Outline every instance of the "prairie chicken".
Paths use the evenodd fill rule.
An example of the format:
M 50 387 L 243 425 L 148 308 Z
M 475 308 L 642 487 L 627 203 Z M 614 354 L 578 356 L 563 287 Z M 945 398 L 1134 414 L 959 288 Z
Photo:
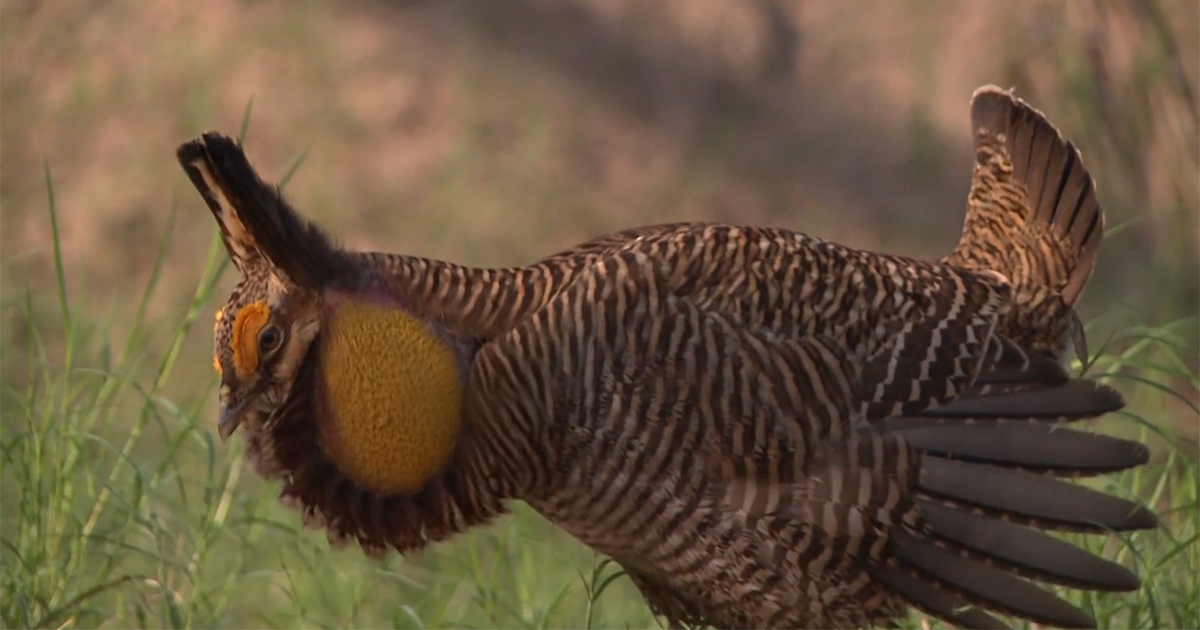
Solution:
M 1101 591 L 1136 590 L 1140 581 L 1131 571 L 1037 530 L 1101 533 L 1154 528 L 1158 520 L 1143 506 L 1066 481 L 1139 466 L 1149 458 L 1143 445 L 1064 427 L 1123 407 L 1115 390 L 1065 371 L 1071 348 L 1087 359 L 1074 306 L 1088 279 L 1103 232 L 1103 216 L 1079 154 L 1038 111 L 990 85 L 971 100 L 977 162 L 961 241 L 950 256 L 935 262 L 856 250 L 784 229 L 696 223 L 649 226 L 605 236 L 524 267 L 483 270 L 412 256 L 344 251 L 260 179 L 235 141 L 212 132 L 179 147 L 177 157 L 215 216 L 241 279 L 215 322 L 221 437 L 242 428 L 256 472 L 282 482 L 281 498 L 336 542 L 355 541 L 368 553 L 415 550 L 500 516 L 507 500 L 523 500 L 576 538 L 619 563 L 656 613 L 674 627 L 857 627 L 889 623 L 912 607 L 962 627 L 1004 627 L 993 612 L 1062 627 L 1092 627 L 1095 620 L 1034 582 Z

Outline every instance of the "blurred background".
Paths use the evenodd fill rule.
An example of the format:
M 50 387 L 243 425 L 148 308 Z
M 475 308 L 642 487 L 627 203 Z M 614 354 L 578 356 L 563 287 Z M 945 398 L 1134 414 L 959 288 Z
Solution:
M 75 463 L 22 504 L 30 479 L 5 477 L 5 539 L 81 546 L 47 576 L 31 570 L 24 618 L 28 624 L 257 626 L 566 625 L 655 625 L 623 579 L 595 606 L 582 594 L 597 560 L 525 513 L 513 522 L 412 559 L 365 560 L 357 550 L 329 552 L 320 533 L 294 531 L 296 518 L 272 504 L 273 489 L 240 471 L 240 444 L 216 444 L 210 321 L 236 279 L 231 266 L 205 290 L 215 223 L 173 158 L 176 146 L 208 129 L 236 135 L 251 102 L 246 150 L 264 178 L 275 181 L 305 157 L 286 189 L 296 206 L 354 248 L 397 251 L 487 266 L 525 263 L 604 232 L 659 221 L 702 220 L 783 226 L 856 246 L 921 257 L 941 257 L 958 241 L 972 163 L 968 100 L 980 84 L 1013 87 L 1075 142 L 1098 185 L 1109 233 L 1081 309 L 1094 353 L 1117 330 L 1169 330 L 1176 360 L 1154 379 L 1166 390 L 1151 419 L 1196 453 L 1197 304 L 1200 299 L 1200 201 L 1197 91 L 1200 87 L 1200 4 L 1192 0 L 803 1 L 799 0 L 345 0 L 208 0 L 204 2 L 5 0 L 0 9 L 0 283 L 6 444 L 34 418 L 93 418 L 57 455 Z M 11 528 L 16 515 L 57 496 L 62 520 L 26 535 Z M 107 375 L 90 381 L 69 371 L 86 367 Z M 56 223 L 51 221 L 47 176 L 51 177 Z M 100 578 L 72 587 L 89 570 Z

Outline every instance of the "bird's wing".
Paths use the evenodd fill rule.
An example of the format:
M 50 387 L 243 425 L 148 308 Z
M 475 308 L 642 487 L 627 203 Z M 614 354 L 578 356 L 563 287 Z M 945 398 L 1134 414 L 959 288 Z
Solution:
M 648 469 L 629 469 L 690 453 L 701 461 L 705 497 L 752 531 L 753 523 L 781 519 L 812 530 L 808 549 L 782 549 L 787 566 L 820 567 L 846 577 L 846 597 L 867 596 L 866 584 L 880 586 L 930 613 L 964 625 L 989 625 L 996 620 L 982 612 L 957 610 L 969 604 L 1054 625 L 1088 625 L 1088 616 L 1017 575 L 1078 587 L 1110 590 L 1136 587 L 1137 579 L 1124 569 L 1018 523 L 1092 531 L 1152 527 L 1155 519 L 1138 505 L 1019 468 L 1039 467 L 1063 474 L 1121 469 L 1145 461 L 1141 445 L 1037 424 L 1007 422 L 1047 410 L 1054 420 L 1102 413 L 1120 405 L 1114 391 L 1097 385 L 1063 379 L 990 331 L 1005 299 L 1003 282 L 985 274 L 957 274 L 937 315 L 887 327 L 891 342 L 861 361 L 829 335 L 787 336 L 754 322 L 749 310 L 726 307 L 680 287 L 670 264 L 634 247 L 603 260 L 513 333 L 510 348 L 523 356 L 501 356 L 503 344 L 481 351 L 479 362 L 503 361 L 511 379 L 511 366 L 536 363 L 543 376 L 528 379 L 575 393 L 550 395 L 613 433 L 611 451 L 622 451 L 621 436 L 633 436 L 654 453 L 613 469 L 630 484 L 668 487 Z M 1066 385 L 1074 386 L 1077 408 L 1069 408 L 1046 391 Z

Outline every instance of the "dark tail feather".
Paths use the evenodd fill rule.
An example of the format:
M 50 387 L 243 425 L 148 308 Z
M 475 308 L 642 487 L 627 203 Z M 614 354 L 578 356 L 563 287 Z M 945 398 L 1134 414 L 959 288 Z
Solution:
M 906 418 L 899 418 L 895 424 L 888 420 L 884 427 L 905 437 L 908 443 L 929 455 L 968 462 L 982 463 L 1059 476 L 1091 476 L 1119 471 L 1145 464 L 1149 458 L 1148 448 L 1138 442 L 1070 429 L 1044 423 L 1031 423 L 997 420 L 984 420 L 971 423 L 943 423 L 919 426 L 905 425 Z
M 961 628 L 984 630 L 1006 630 L 1010 627 L 980 608 L 975 608 L 960 596 L 931 582 L 909 569 L 887 566 L 874 566 L 868 569 L 873 579 L 910 602 L 913 606 L 926 613 L 949 622 Z
M 947 404 L 922 411 L 921 416 L 940 418 L 985 418 L 1046 419 L 1069 421 L 1097 417 L 1124 408 L 1124 399 L 1115 389 L 1089 379 L 1074 379 L 1053 387 L 1028 387 L 1026 391 L 987 393 L 980 395 L 965 395 Z
M 1129 570 L 1117 564 L 1099 557 L 1067 542 L 1014 523 L 979 516 L 922 498 L 919 502 L 922 516 L 935 538 L 948 543 L 974 557 L 1030 578 L 1073 588 L 1103 591 L 1135 591 L 1140 585 L 1139 579 Z
M 1100 533 L 1111 531 L 1129 531 L 1156 528 L 1158 519 L 1143 505 L 1051 477 L 1015 470 L 931 457 L 923 458 L 919 491 L 927 496 L 978 510 L 984 513 L 1048 529 Z
M 930 418 L 980 419 L 995 418 L 1070 421 L 1098 416 L 1124 408 L 1124 400 L 1117 390 L 1092 380 L 1073 378 L 1058 361 L 1042 355 L 1028 355 L 1004 335 L 997 333 L 990 337 L 984 360 L 979 374 L 965 391 L 945 404 L 929 406 L 912 415 Z M 887 421 L 892 426 L 902 426 L 905 420 L 894 418 Z
M 1095 621 L 1090 616 L 1051 593 L 999 568 L 975 561 L 905 530 L 896 530 L 892 537 L 895 547 L 895 555 L 900 567 L 915 571 L 944 588 L 949 589 L 969 602 L 989 609 L 1041 623 L 1066 628 L 1095 628 Z

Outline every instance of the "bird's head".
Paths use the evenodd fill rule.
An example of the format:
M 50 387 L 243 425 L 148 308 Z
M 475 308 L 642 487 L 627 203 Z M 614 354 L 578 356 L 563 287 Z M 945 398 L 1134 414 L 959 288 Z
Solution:
M 410 511 L 412 500 L 427 502 L 445 490 L 445 474 L 457 448 L 473 345 L 436 323 L 418 317 L 361 257 L 337 247 L 318 227 L 300 218 L 275 187 L 262 183 L 235 141 L 213 132 L 179 147 L 177 157 L 216 218 L 226 248 L 241 277 L 224 307 L 216 313 L 214 328 L 214 366 L 220 378 L 218 432 L 223 439 L 242 429 L 252 464 L 262 476 L 284 480 L 283 497 L 337 537 L 357 537 L 365 547 L 417 547 L 403 527 L 381 527 L 373 532 L 358 512 L 362 509 Z

